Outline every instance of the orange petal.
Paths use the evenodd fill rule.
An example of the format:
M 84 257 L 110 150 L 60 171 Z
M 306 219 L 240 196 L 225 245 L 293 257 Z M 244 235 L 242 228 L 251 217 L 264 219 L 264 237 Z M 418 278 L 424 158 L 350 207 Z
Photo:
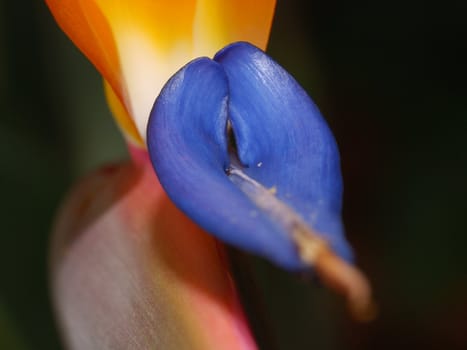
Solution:
M 148 117 L 155 99 L 163 85 L 176 71 L 193 58 L 201 56 L 211 56 L 222 47 L 234 41 L 248 41 L 264 49 L 268 39 L 276 0 L 185 0 L 175 3 L 165 0 L 126 0 L 46 0 L 59 25 L 94 64 L 108 82 L 131 116 L 133 121 L 119 122 L 122 129 L 131 134 L 135 124 L 141 138 L 145 139 L 145 130 Z
M 52 282 L 54 302 L 67 346 L 72 349 L 228 349 L 257 349 L 247 326 L 220 247 L 217 242 L 186 218 L 168 199 L 159 185 L 150 165 L 140 168 L 133 164 L 104 169 L 81 182 L 68 199 L 61 211 L 55 230 L 52 251 Z
M 72 40 L 79 49 L 86 55 L 99 71 L 110 83 L 114 87 L 116 92 L 121 96 L 121 84 L 122 84 L 118 52 L 112 31 L 105 15 L 93 0 L 45 0 L 60 27 Z
M 145 147 L 144 141 L 140 135 L 127 109 L 123 104 L 120 99 L 114 91 L 109 83 L 104 79 L 104 90 L 108 105 L 117 123 L 125 137 L 128 143 L 133 144 L 141 148 Z

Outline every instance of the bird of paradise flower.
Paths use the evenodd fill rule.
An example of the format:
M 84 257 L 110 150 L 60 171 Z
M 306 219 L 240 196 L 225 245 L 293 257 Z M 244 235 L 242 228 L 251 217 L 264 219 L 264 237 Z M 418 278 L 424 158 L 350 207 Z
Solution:
M 352 254 L 343 236 L 340 219 L 341 185 L 338 153 L 333 137 L 315 105 L 289 75 L 258 48 L 245 42 L 223 47 L 231 42 L 246 41 L 265 49 L 276 1 L 180 1 L 175 4 L 167 1 L 47 0 L 48 4 L 58 23 L 103 75 L 107 99 L 127 142 L 132 158 L 131 162 L 101 169 L 77 185 L 63 206 L 57 221 L 53 242 L 52 277 L 55 303 L 66 343 L 75 349 L 129 348 L 198 349 L 252 349 L 256 346 L 238 301 L 221 244 L 203 231 L 201 227 L 222 240 L 266 257 L 285 268 L 294 270 L 314 268 L 324 282 L 345 295 L 354 314 L 366 318 L 372 309 L 369 286 L 362 274 L 347 262 Z M 216 54 L 214 58 L 191 59 Z

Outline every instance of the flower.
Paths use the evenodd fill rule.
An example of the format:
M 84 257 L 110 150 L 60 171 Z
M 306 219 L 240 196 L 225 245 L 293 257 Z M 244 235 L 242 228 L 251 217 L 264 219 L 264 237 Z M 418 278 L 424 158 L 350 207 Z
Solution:
M 212 54 L 221 46 L 235 40 L 250 40 L 261 46 L 266 44 L 275 3 L 271 0 L 250 1 L 180 1 L 177 7 L 166 1 L 63 1 L 49 0 L 47 3 L 58 23 L 103 75 L 108 100 L 115 117 L 127 140 L 134 161 L 101 168 L 76 184 L 62 205 L 57 217 L 52 239 L 51 284 L 54 304 L 65 344 L 71 349 L 160 348 L 171 349 L 252 349 L 256 346 L 242 311 L 224 254 L 222 245 L 194 224 L 170 202 L 159 184 L 148 158 L 143 135 L 150 109 L 163 84 L 182 65 L 198 55 Z
M 248 41 L 265 48 L 275 2 L 271 0 L 249 1 L 184 0 L 175 5 L 168 1 L 49 0 L 48 4 L 61 27 L 103 74 L 109 104 L 127 140 L 134 162 L 104 169 L 82 182 L 64 205 L 55 230 L 52 266 L 52 280 L 55 303 L 68 345 L 73 348 L 129 348 L 252 349 L 256 347 L 241 310 L 220 245 L 202 231 L 200 226 L 222 241 L 261 255 L 286 269 L 314 269 L 326 284 L 345 295 L 355 316 L 365 319 L 372 311 L 371 292 L 365 277 L 349 263 L 352 253 L 344 237 L 340 216 L 342 187 L 337 146 L 331 133 L 316 106 L 291 76 L 256 46 L 239 40 Z M 170 203 L 161 185 L 175 204 L 199 225 L 195 225 Z

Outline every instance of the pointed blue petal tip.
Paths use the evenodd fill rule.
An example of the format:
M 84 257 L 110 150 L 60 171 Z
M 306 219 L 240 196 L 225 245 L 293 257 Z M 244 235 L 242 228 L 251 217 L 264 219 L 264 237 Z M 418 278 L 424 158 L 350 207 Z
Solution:
M 173 202 L 203 228 L 225 242 L 265 257 L 285 268 L 293 270 L 305 268 L 296 245 L 282 219 L 277 220 L 275 202 L 282 208 L 282 203 L 299 217 L 301 221 L 320 234 L 337 254 L 347 260 L 352 260 L 351 250 L 345 239 L 341 219 L 342 184 L 338 148 L 331 132 L 315 104 L 289 74 L 261 50 L 247 43 L 240 42 L 228 46 L 217 53 L 214 59 L 202 58 L 190 62 L 172 77 L 165 86 L 156 101 L 150 116 L 147 139 L 150 156 L 160 182 Z

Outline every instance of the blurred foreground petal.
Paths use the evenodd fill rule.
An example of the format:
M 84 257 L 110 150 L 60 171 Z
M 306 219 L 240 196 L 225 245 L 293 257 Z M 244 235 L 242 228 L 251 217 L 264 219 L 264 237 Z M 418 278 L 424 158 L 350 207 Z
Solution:
M 255 345 L 238 302 L 236 292 L 223 257 L 222 247 L 188 219 L 171 203 L 163 192 L 150 165 L 140 167 L 129 164 L 102 169 L 80 183 L 70 195 L 62 208 L 55 227 L 51 262 L 53 295 L 56 311 L 66 344 L 71 349 L 254 349 Z

